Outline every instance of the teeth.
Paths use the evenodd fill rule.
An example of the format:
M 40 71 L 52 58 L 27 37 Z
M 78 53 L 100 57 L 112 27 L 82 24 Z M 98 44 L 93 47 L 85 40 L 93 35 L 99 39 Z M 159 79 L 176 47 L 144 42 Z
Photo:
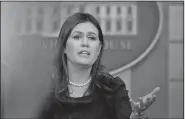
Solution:
M 81 53 L 81 54 L 85 54 L 89 55 L 89 53 L 84 51 L 82 52 Z
M 87 52 L 83 52 L 81 53 L 88 54 Z

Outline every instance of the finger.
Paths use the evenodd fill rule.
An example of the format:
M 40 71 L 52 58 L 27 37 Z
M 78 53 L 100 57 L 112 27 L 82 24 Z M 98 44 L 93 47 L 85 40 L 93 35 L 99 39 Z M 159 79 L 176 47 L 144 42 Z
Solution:
M 145 99 L 140 97 L 139 99 L 139 103 L 140 103 L 138 111 L 142 112 L 146 110 L 147 108 L 147 103 L 142 102 L 145 101 L 143 100 Z
M 155 102 L 156 99 L 156 95 L 153 95 L 152 100 L 152 102 L 151 103 Z
M 159 92 L 160 88 L 161 87 L 157 87 L 150 93 L 152 96 L 157 94 Z
M 153 97 L 153 95 L 149 95 L 147 98 L 147 103 L 152 101 Z
M 133 108 L 136 107 L 137 103 L 136 105 L 136 102 L 131 99 L 129 100 L 131 104 L 131 105 Z
M 146 104 L 151 101 L 152 97 L 152 96 L 153 95 L 149 94 L 143 97 L 143 103 Z
M 142 97 L 139 97 L 139 108 L 141 109 L 145 108 L 145 106 L 144 101 Z
M 146 95 L 143 100 L 143 107 L 141 108 L 147 109 L 150 105 L 152 101 L 153 97 L 152 99 L 152 95 Z
M 151 106 L 155 101 L 156 99 L 156 95 L 154 95 L 151 100 L 147 103 L 147 108 Z
M 147 103 L 149 103 L 149 104 L 153 102 L 154 100 L 155 102 L 156 96 L 157 95 L 154 95 L 147 97 Z
M 139 102 L 136 102 L 131 99 L 130 98 L 130 102 L 133 110 L 138 110 L 139 106 Z
M 147 108 L 152 99 L 151 96 L 147 96 L 149 97 L 146 97 L 146 99 L 144 103 L 144 104 Z
M 144 99 L 145 98 L 141 97 L 139 99 L 139 110 L 141 111 L 145 111 L 147 108 L 145 102 L 144 104 Z

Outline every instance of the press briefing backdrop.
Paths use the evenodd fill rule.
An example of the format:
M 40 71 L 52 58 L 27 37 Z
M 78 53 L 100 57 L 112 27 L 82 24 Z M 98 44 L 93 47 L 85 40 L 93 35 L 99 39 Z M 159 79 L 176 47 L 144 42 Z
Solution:
M 175 3 L 153 2 L 79 2 L 75 3 L 67 2 L 2 2 L 2 37 L 1 54 L 2 58 L 1 62 L 2 84 L 2 111 L 3 117 L 17 117 L 21 118 L 30 117 L 34 117 L 37 113 L 40 105 L 41 105 L 49 90 L 52 82 L 53 65 L 53 61 L 56 55 L 56 40 L 61 26 L 66 18 L 77 11 L 90 13 L 96 17 L 101 25 L 104 35 L 105 45 L 102 62 L 114 76 L 118 75 L 126 82 L 129 95 L 135 100 L 140 96 L 142 96 L 151 91 L 157 86 L 161 86 L 161 91 L 157 97 L 157 101 L 151 107 L 148 112 L 149 117 L 161 118 L 174 117 L 182 117 L 182 111 L 178 112 L 173 115 L 169 116 L 170 111 L 169 106 L 168 91 L 169 93 L 168 82 L 168 64 L 166 63 L 168 60 L 168 22 L 169 18 L 168 14 L 168 6 Z M 182 107 L 177 106 L 177 108 L 182 109 Z M 178 105 L 183 103 L 181 100 Z M 178 94 L 182 97 L 182 93 Z

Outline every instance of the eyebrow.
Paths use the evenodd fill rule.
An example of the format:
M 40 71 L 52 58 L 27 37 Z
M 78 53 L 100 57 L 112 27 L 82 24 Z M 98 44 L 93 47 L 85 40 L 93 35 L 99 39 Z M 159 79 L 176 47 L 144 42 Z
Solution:
M 76 31 L 71 34 L 73 34 L 77 33 L 82 34 L 82 32 L 78 31 Z
M 88 34 L 94 35 L 98 35 L 96 33 L 92 32 L 88 32 Z
M 74 31 L 76 32 L 72 33 L 72 35 L 76 33 L 83 34 L 83 32 L 79 31 Z M 92 32 L 86 32 L 91 35 L 96 35 L 96 33 Z

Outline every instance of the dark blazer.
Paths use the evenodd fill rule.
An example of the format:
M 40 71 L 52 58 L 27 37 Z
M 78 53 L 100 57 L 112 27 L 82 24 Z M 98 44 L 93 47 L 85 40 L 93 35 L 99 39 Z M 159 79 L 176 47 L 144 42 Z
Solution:
M 100 73 L 96 78 L 91 80 L 95 80 L 95 87 L 94 94 L 97 96 L 92 96 L 78 98 L 74 99 L 69 97 L 64 97 L 62 102 L 57 101 L 53 95 L 49 96 L 48 100 L 40 114 L 38 118 L 41 119 L 126 119 L 130 118 L 130 117 L 132 110 L 131 105 L 129 101 L 128 92 L 126 89 L 126 85 L 125 84 L 119 77 L 115 77 L 115 78 L 109 74 L 105 73 Z
M 115 77 L 115 79 L 112 75 L 105 73 L 103 73 L 98 79 L 97 81 L 99 81 L 101 85 L 101 88 L 106 100 L 107 100 L 107 104 L 109 105 L 113 116 L 112 119 L 126 119 L 130 118 L 132 111 L 131 105 L 129 101 L 130 98 L 128 96 L 128 90 L 126 90 L 126 86 L 122 79 L 118 77 Z

